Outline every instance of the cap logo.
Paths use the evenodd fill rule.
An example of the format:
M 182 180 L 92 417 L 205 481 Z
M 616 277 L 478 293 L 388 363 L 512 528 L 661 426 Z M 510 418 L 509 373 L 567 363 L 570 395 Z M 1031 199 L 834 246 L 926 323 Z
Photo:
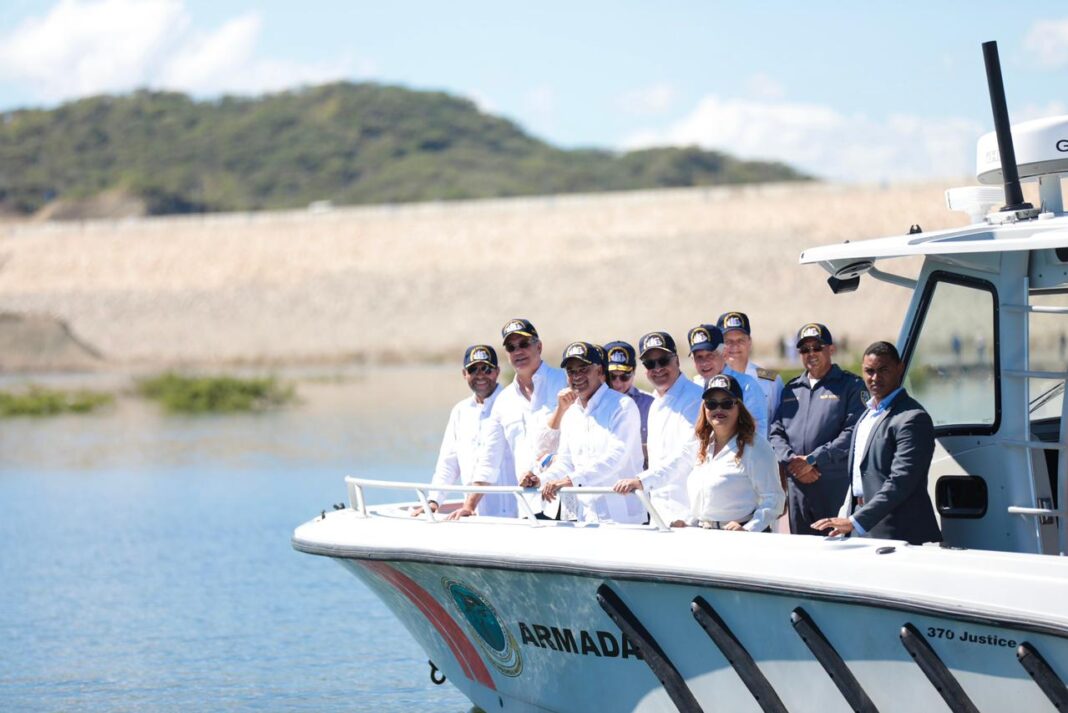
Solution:
M 728 327 L 742 327 L 743 323 L 740 316 L 732 313 L 725 320 L 725 325 Z
M 480 348 L 473 351 L 470 358 L 474 361 L 479 360 L 489 361 L 490 357 L 489 352 L 484 349 Z
M 515 331 L 519 331 L 524 329 L 524 325 L 521 321 L 513 320 L 505 327 L 505 332 L 510 333 Z
M 802 338 L 807 338 L 811 337 L 820 338 L 821 334 L 820 330 L 818 326 L 814 324 L 810 324 L 805 326 L 802 330 L 801 335 Z
M 577 356 L 578 357 L 586 357 L 586 350 L 585 346 L 579 343 L 577 343 L 568 347 L 566 354 L 567 357 Z
M 690 340 L 690 344 L 692 345 L 703 342 L 711 341 L 710 336 L 706 330 L 702 329 L 696 329 L 691 333 Z
M 707 388 L 717 388 L 726 390 L 730 390 L 730 383 L 728 379 L 720 374 L 711 378 Z
M 627 353 L 622 348 L 613 348 L 609 353 L 608 358 L 611 363 L 616 364 L 626 364 L 628 360 L 627 357 Z
M 647 349 L 656 348 L 661 348 L 664 346 L 664 342 L 663 338 L 659 335 L 651 335 L 646 341 L 645 345 Z

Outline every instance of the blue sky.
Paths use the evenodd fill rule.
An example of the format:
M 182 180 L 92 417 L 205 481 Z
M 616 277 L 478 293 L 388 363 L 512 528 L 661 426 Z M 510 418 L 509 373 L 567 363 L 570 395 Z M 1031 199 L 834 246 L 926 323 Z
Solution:
M 1023 13 L 1007 2 L 798 3 L 640 2 L 421 2 L 166 0 L 7 0 L 0 7 L 0 109 L 50 105 L 81 96 L 146 87 L 176 89 L 204 98 L 227 93 L 252 94 L 344 78 L 443 90 L 473 99 L 486 111 L 507 116 L 535 135 L 563 147 L 590 146 L 618 149 L 667 144 L 695 144 L 749 158 L 782 159 L 819 176 L 848 181 L 909 180 L 972 174 L 976 138 L 992 128 L 980 44 L 992 38 L 999 43 L 1013 121 L 1068 112 L 1068 5 L 1062 2 L 1028 2 Z

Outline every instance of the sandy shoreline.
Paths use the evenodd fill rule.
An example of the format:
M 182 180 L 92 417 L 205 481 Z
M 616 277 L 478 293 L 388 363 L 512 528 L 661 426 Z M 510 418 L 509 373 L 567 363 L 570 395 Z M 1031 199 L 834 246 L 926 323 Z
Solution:
M 499 341 L 499 325 L 512 316 L 526 316 L 536 323 L 552 355 L 570 340 L 634 339 L 652 329 L 667 329 L 681 339 L 688 327 L 733 308 L 750 313 L 759 357 L 776 363 L 779 339 L 806 321 L 823 321 L 854 347 L 878 338 L 896 339 L 909 291 L 868 280 L 852 295 L 832 296 L 819 267 L 797 265 L 799 251 L 816 245 L 903 233 L 916 222 L 927 231 L 966 224 L 965 217 L 944 208 L 943 192 L 949 182 L 884 187 L 799 184 L 675 190 L 270 213 L 0 226 L 0 311 L 48 315 L 66 322 L 73 334 L 100 353 L 105 369 L 186 365 L 272 365 L 398 362 L 421 363 L 455 359 L 467 343 Z M 903 261 L 894 267 L 907 273 L 917 268 Z

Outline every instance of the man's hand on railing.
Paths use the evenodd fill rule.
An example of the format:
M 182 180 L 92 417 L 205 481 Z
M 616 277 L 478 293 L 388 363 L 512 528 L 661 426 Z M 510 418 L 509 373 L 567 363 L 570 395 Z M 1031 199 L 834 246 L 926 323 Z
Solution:
M 454 511 L 447 516 L 446 520 L 457 520 L 474 515 L 473 510 L 469 509 L 465 506 Z
M 636 490 L 642 490 L 643 486 L 641 480 L 638 478 L 632 478 L 628 479 L 621 479 L 613 486 L 613 490 L 617 493 L 626 494 L 633 492 Z
M 424 514 L 424 508 L 421 506 L 415 506 L 410 513 L 411 517 L 418 517 Z M 438 506 L 437 501 L 429 501 L 429 506 L 431 511 L 436 513 L 438 510 Z
M 569 477 L 566 477 L 561 479 L 548 481 L 542 488 L 542 499 L 548 502 L 552 502 L 555 498 L 558 491 L 563 487 L 568 487 L 572 485 L 572 482 Z
M 529 470 L 520 480 L 519 485 L 524 488 L 539 487 L 540 483 L 540 478 Z

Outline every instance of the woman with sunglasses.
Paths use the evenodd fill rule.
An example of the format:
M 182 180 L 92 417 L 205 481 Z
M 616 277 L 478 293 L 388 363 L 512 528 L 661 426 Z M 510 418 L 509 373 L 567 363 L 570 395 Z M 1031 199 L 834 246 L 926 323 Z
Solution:
M 767 532 L 781 513 L 785 498 L 780 482 L 777 461 L 769 443 L 756 433 L 756 422 L 744 405 L 742 389 L 732 376 L 722 374 L 711 377 L 707 382 L 695 430 L 698 445 L 697 463 L 686 482 L 694 524 L 710 529 Z

